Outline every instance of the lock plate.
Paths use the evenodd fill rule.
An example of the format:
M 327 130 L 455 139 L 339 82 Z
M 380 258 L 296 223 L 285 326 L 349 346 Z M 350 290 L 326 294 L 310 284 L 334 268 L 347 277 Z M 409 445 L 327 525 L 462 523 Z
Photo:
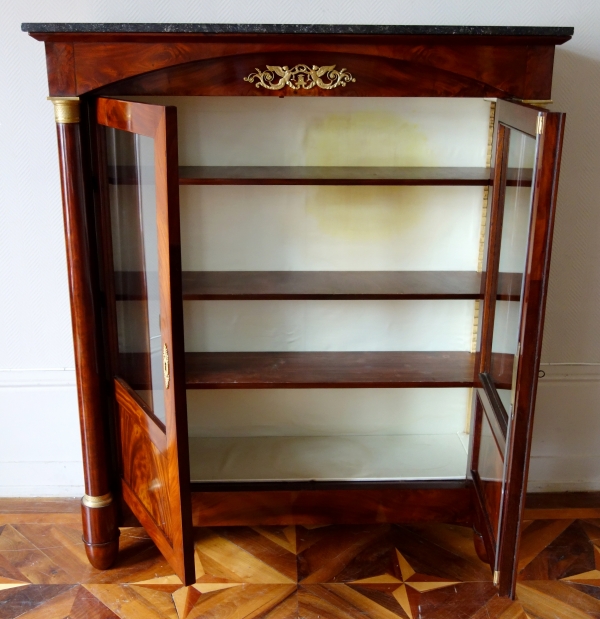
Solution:
M 170 370 L 169 355 L 168 348 L 166 343 L 164 343 L 163 348 L 163 372 L 165 389 L 168 389 L 170 384 Z

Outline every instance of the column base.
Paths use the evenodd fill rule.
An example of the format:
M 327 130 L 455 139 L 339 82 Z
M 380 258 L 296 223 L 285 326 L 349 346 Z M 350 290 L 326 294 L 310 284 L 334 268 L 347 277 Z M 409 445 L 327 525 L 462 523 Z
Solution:
M 83 540 L 85 546 L 86 554 L 91 565 L 96 568 L 102 570 L 109 569 L 116 559 L 118 554 L 119 540 L 120 533 L 117 525 L 116 510 L 116 504 L 112 501 L 99 507 L 91 507 L 85 504 L 85 496 L 82 502 Z

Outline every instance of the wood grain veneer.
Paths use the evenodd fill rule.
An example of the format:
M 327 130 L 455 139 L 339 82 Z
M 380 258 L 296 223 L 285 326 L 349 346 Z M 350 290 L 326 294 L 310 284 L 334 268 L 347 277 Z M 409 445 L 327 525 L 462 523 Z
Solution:
M 473 379 L 473 369 L 476 358 L 474 353 L 455 351 L 426 352 L 422 351 L 383 351 L 325 352 L 186 352 L 186 389 L 340 388 L 470 387 L 479 385 Z M 127 375 L 133 389 L 148 389 L 143 363 L 144 354 L 140 353 L 121 353 L 120 366 L 128 368 Z M 506 371 L 498 376 L 497 388 L 509 388 L 512 374 L 505 369 L 511 365 L 504 360 L 510 355 L 493 355 L 503 361 L 497 365 Z
M 104 412 L 106 404 L 102 372 L 103 368 L 98 327 L 99 320 L 97 283 L 94 257 L 92 253 L 93 241 L 92 225 L 87 209 L 80 123 L 57 123 L 57 132 L 67 261 L 70 266 L 68 273 L 80 424 L 85 492 L 88 496 L 104 496 L 111 492 L 110 467 L 107 450 L 106 423 Z M 108 505 L 95 510 L 81 504 L 85 549 L 90 563 L 100 569 L 108 569 L 115 559 L 118 551 L 117 504 L 114 500 Z
M 331 489 L 256 491 L 193 491 L 192 496 L 193 526 L 256 526 L 301 524 L 305 525 L 338 524 L 353 524 L 437 521 L 471 524 L 471 492 L 466 482 L 433 484 L 401 484 L 373 489 Z
M 364 388 L 389 387 L 468 387 L 473 385 L 472 376 L 474 356 L 466 352 L 224 352 L 218 353 L 186 353 L 186 382 L 188 389 L 209 388 L 335 388 L 357 387 Z
M 324 96 L 444 96 L 512 97 L 541 100 L 550 98 L 552 72 L 555 46 L 569 40 L 569 36 L 356 35 L 251 34 L 30 33 L 32 37 L 47 42 L 50 95 L 78 95 L 97 90 L 103 95 L 143 94 L 280 96 L 279 92 L 256 88 L 241 79 L 256 68 L 271 64 L 292 66 L 307 62 L 306 53 L 310 50 L 310 62 L 321 66 L 333 64 L 347 68 L 358 80 L 350 86 L 329 91 Z M 287 96 L 323 96 L 323 91 L 316 89 L 288 91 Z M 72 53 L 67 64 L 56 58 L 65 52 L 63 47 L 50 47 L 58 43 L 71 44 Z

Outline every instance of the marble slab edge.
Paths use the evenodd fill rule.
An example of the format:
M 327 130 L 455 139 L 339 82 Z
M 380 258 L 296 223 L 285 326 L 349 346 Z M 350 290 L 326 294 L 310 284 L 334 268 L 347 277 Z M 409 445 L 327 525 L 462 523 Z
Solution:
M 183 33 L 230 34 L 322 34 L 413 35 L 508 36 L 555 36 L 559 37 L 572 36 L 574 31 L 572 27 L 489 26 L 427 26 L 405 25 L 338 25 L 316 24 L 239 24 L 133 23 L 23 23 L 21 27 L 22 31 L 32 33 Z

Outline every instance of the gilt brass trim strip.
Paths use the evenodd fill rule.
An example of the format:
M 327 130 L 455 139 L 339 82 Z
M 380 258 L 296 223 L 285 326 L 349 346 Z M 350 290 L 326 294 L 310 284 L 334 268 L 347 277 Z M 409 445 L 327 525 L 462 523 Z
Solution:
M 79 97 L 48 97 L 47 99 L 54 104 L 55 122 L 59 124 L 80 123 L 80 118 Z
M 540 100 L 530 99 L 516 99 L 518 102 L 529 105 L 538 106 L 542 106 L 549 105 L 553 104 L 553 100 L 551 99 Z
M 299 64 L 290 69 L 287 65 L 281 66 L 267 65 L 265 71 L 255 68 L 255 72 L 242 79 L 253 84 L 256 79 L 255 88 L 263 87 L 269 90 L 280 90 L 287 86 L 294 90 L 304 89 L 308 90 L 316 87 L 326 90 L 334 89 L 340 86 L 345 87 L 347 83 L 356 82 L 355 78 L 344 68 L 336 70 L 336 65 L 323 66 Z M 274 81 L 277 75 L 281 79 Z
M 481 215 L 479 248 L 478 255 L 477 272 L 481 274 L 483 272 L 484 260 L 485 240 L 487 225 L 489 202 L 490 200 L 489 187 L 485 186 L 483 190 L 482 210 Z M 480 299 L 476 299 L 474 305 L 474 311 L 472 328 L 471 347 L 471 353 L 476 353 L 478 346 L 480 335 L 482 303 Z M 495 121 L 496 105 L 496 101 L 490 101 L 490 109 L 488 131 L 488 137 L 486 159 L 486 168 L 491 167 Z M 467 412 L 465 424 L 465 434 L 470 433 L 473 404 L 472 389 L 467 400 Z
M 81 501 L 84 506 L 90 508 L 98 508 L 105 507 L 111 504 L 113 500 L 111 493 L 106 494 L 101 496 L 92 496 L 84 494 Z

